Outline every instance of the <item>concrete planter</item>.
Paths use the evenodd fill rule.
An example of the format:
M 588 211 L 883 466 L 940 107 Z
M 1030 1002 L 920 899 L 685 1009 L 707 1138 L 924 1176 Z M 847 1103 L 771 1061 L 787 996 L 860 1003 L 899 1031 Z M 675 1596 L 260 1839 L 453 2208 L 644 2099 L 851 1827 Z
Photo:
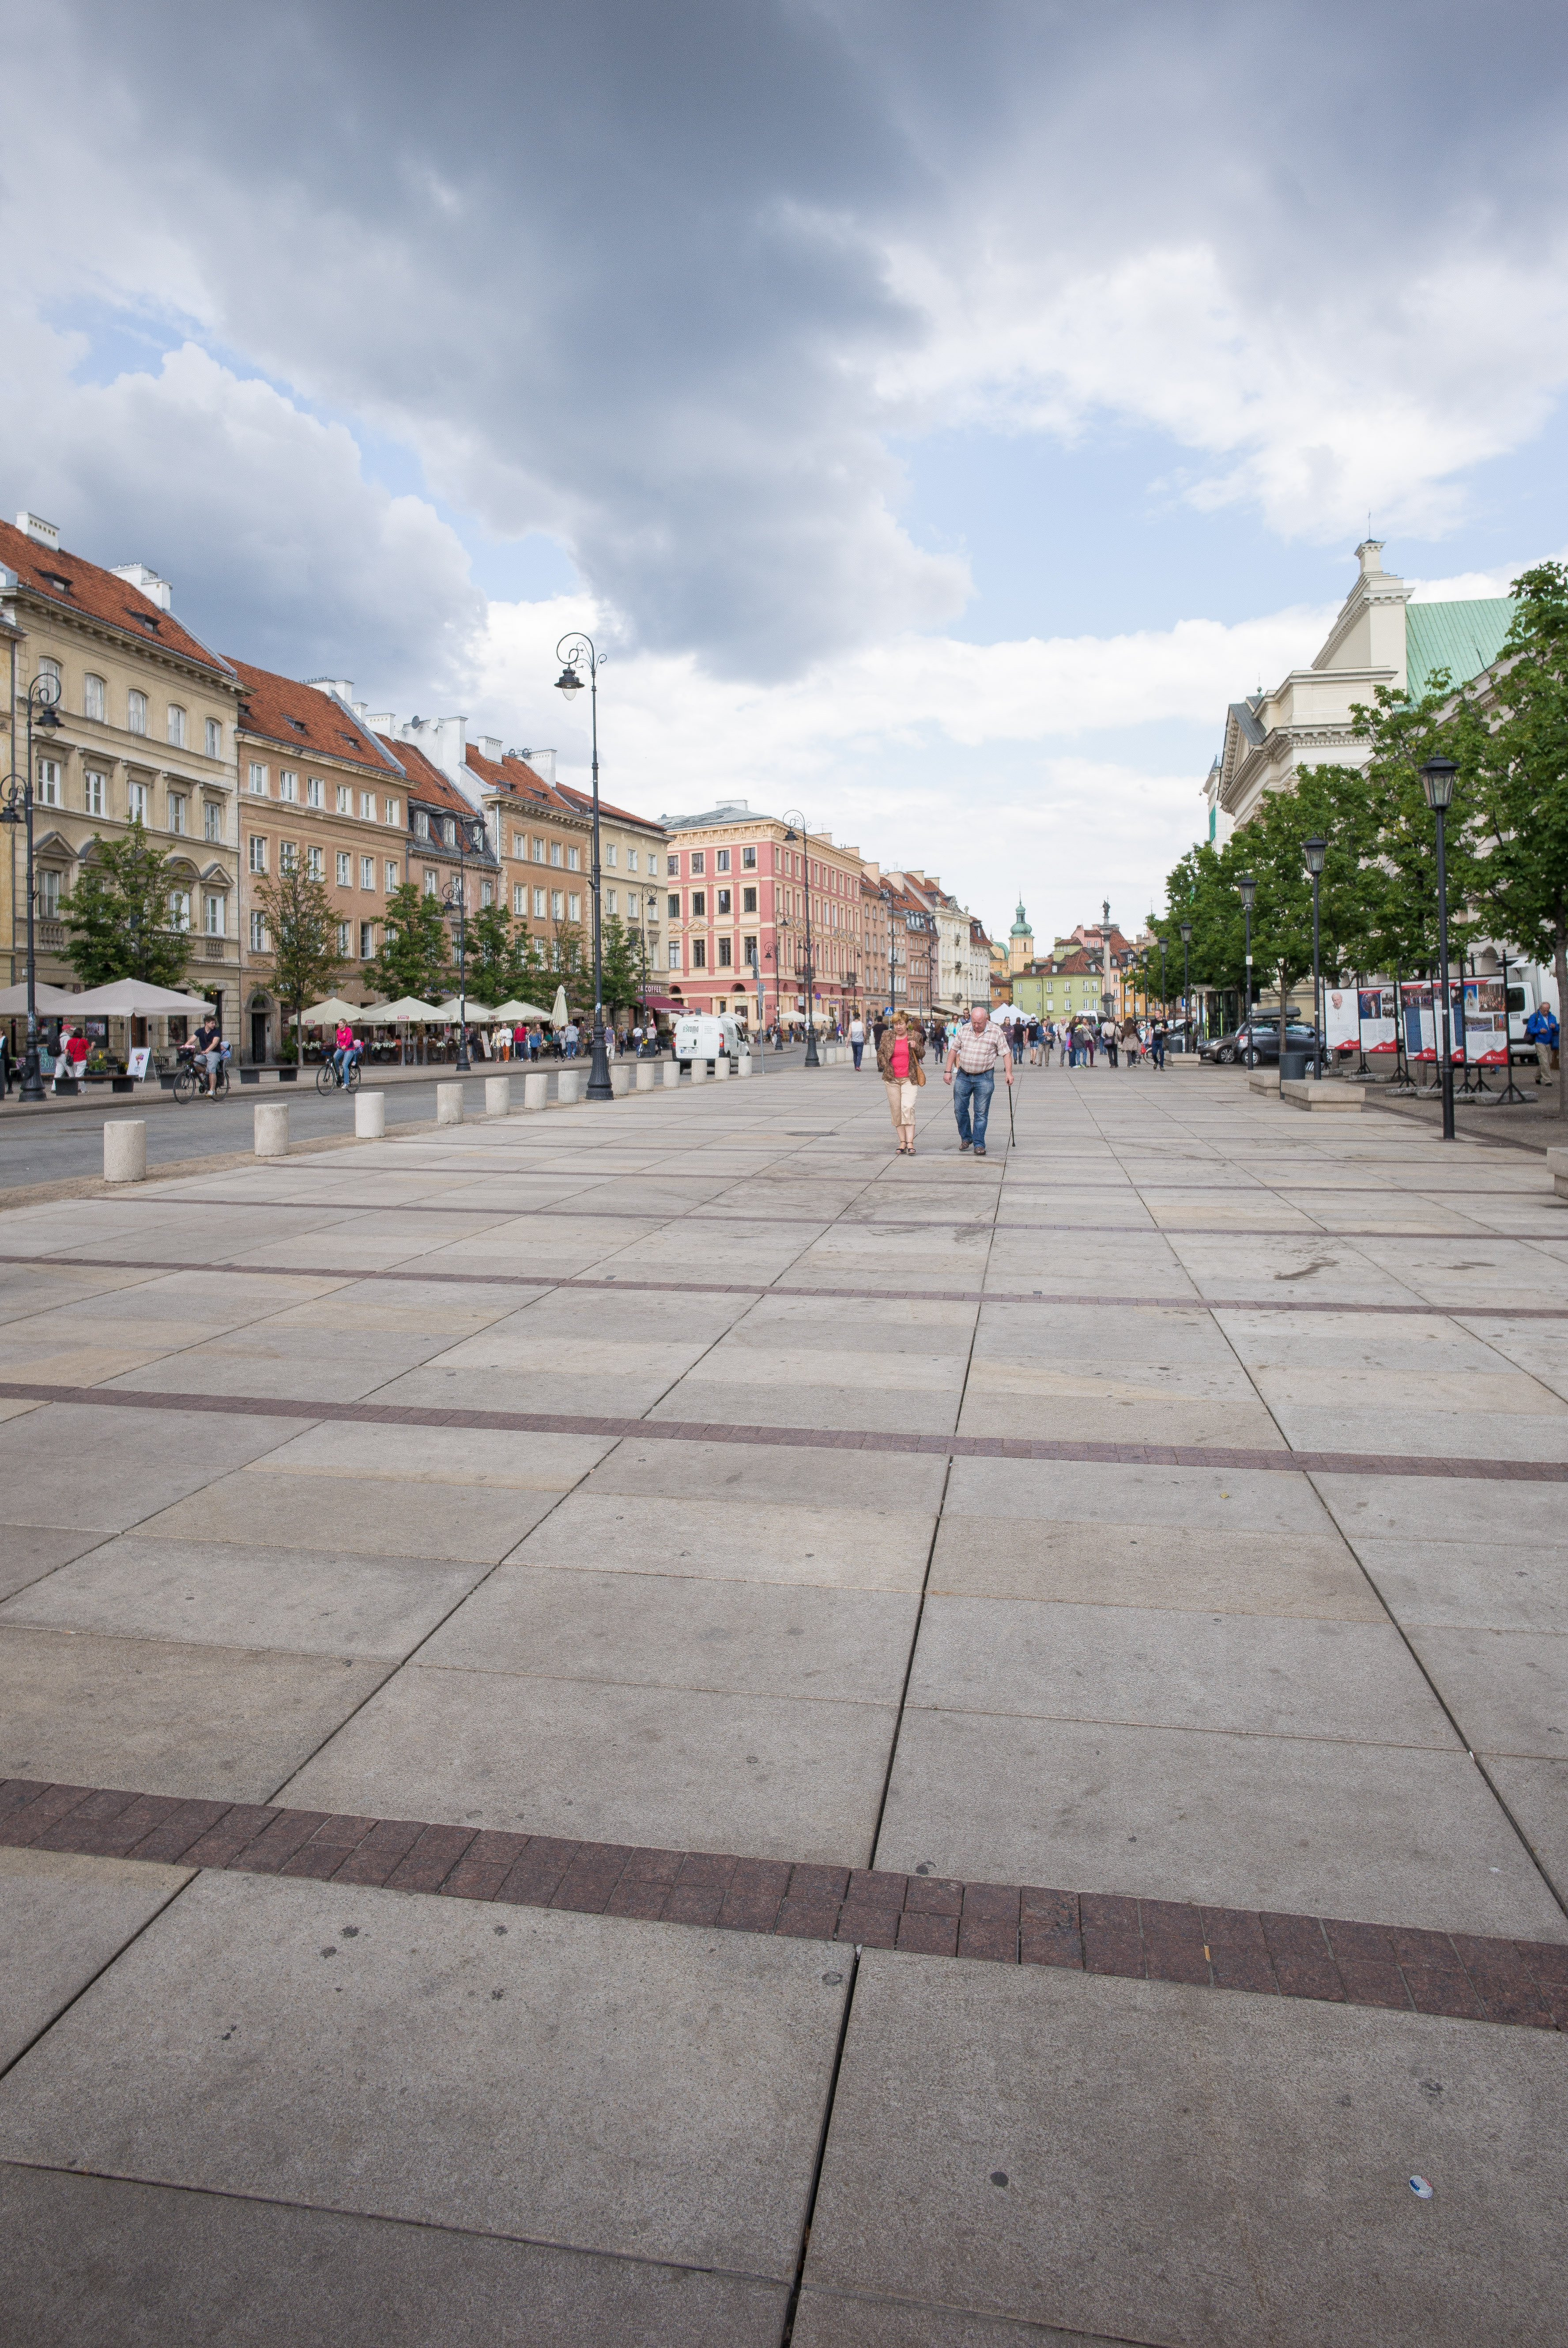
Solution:
M 1360 1113 L 1364 1103 L 1364 1086 L 1339 1082 L 1331 1085 L 1316 1081 L 1286 1077 L 1277 1087 L 1283 1101 L 1298 1108 L 1315 1113 L 1334 1112 Z

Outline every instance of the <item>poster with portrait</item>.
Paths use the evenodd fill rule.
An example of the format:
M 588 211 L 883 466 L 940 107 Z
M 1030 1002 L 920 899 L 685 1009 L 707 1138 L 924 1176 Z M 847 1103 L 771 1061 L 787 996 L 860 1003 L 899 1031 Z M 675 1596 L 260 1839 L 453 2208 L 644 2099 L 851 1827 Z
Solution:
M 1435 1061 L 1437 1055 L 1433 990 L 1429 981 L 1402 982 L 1399 989 L 1400 1007 L 1406 1056 L 1409 1061 Z
M 1507 1022 L 1501 977 L 1467 980 L 1463 986 L 1463 1021 L 1464 1057 L 1473 1065 L 1496 1066 L 1505 1066 L 1508 1055 Z
M 1359 1046 L 1359 997 L 1357 990 L 1331 987 L 1325 988 L 1324 1031 L 1327 1048 L 1332 1053 L 1357 1050 Z
M 1357 997 L 1361 1050 L 1369 1056 L 1380 1054 L 1391 1058 L 1397 1054 L 1398 1037 L 1395 993 L 1392 987 L 1372 987 L 1358 990 Z

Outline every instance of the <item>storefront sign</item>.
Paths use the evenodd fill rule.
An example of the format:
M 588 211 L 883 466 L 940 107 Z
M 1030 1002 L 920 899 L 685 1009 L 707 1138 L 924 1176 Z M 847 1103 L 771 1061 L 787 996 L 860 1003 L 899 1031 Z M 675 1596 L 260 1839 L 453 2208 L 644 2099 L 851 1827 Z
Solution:
M 128 1056 L 128 1074 L 137 1081 L 144 1080 L 147 1076 L 150 1056 L 150 1048 L 147 1046 L 132 1048 Z

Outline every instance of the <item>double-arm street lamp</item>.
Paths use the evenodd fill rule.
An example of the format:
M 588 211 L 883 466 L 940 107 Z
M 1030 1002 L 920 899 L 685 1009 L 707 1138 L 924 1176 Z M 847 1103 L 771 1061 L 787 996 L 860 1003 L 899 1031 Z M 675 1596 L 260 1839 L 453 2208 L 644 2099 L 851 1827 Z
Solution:
M 1323 837 L 1312 837 L 1303 843 L 1303 852 L 1312 884 L 1313 908 L 1313 973 L 1314 984 L 1315 1077 L 1320 1081 L 1323 1074 L 1323 1023 L 1321 1014 L 1320 968 L 1320 883 L 1326 860 L 1327 841 Z M 1281 1051 L 1284 1047 L 1284 1030 L 1282 1023 Z
M 594 1004 L 591 1062 L 587 1098 L 591 1101 L 610 1101 L 613 1097 L 606 1045 L 602 982 L 600 800 L 597 737 L 597 671 L 602 661 L 589 635 L 578 631 L 562 638 L 557 647 L 557 657 L 564 664 L 556 685 L 569 703 L 583 687 L 582 667 L 586 666 L 590 695 L 592 808 L 591 890 Z
M 1439 928 L 1440 982 L 1441 1003 L 1440 1025 L 1442 1138 L 1450 1141 L 1456 1138 L 1450 1030 L 1445 835 L 1445 816 L 1450 805 L 1458 769 L 1455 762 L 1440 757 L 1429 759 L 1419 770 L 1424 794 L 1435 818 Z
M 50 736 L 59 728 L 57 706 L 61 695 L 60 679 L 46 671 L 32 681 L 25 696 L 26 711 L 26 773 L 18 778 L 14 764 L 15 724 L 12 729 L 12 770 L 0 792 L 0 823 L 26 825 L 27 1045 L 19 1095 L 20 1101 L 42 1103 L 45 1097 L 40 1075 L 37 1029 L 34 830 L 34 728 Z
M 809 836 L 803 813 L 798 809 L 784 812 L 786 842 L 796 842 L 797 833 L 792 827 L 798 826 L 798 839 L 803 849 L 802 868 L 804 882 L 805 972 L 806 1039 L 804 1066 L 815 1068 L 820 1066 L 815 1030 L 815 1003 L 811 921 Z
M 1255 1066 L 1255 1043 L 1253 1032 L 1252 1004 L 1253 992 L 1252 916 L 1256 889 L 1256 879 L 1251 875 L 1240 875 L 1236 883 L 1244 908 L 1245 945 L 1245 1019 L 1248 1035 L 1246 1063 L 1249 1069 Z

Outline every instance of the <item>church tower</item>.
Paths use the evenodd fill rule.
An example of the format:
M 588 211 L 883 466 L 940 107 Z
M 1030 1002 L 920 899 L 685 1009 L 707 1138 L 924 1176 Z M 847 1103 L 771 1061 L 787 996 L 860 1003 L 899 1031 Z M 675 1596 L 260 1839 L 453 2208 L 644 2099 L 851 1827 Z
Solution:
M 1017 916 L 1009 932 L 1009 971 L 1015 974 L 1026 970 L 1034 959 L 1033 933 L 1026 916 L 1021 899 L 1017 906 Z

